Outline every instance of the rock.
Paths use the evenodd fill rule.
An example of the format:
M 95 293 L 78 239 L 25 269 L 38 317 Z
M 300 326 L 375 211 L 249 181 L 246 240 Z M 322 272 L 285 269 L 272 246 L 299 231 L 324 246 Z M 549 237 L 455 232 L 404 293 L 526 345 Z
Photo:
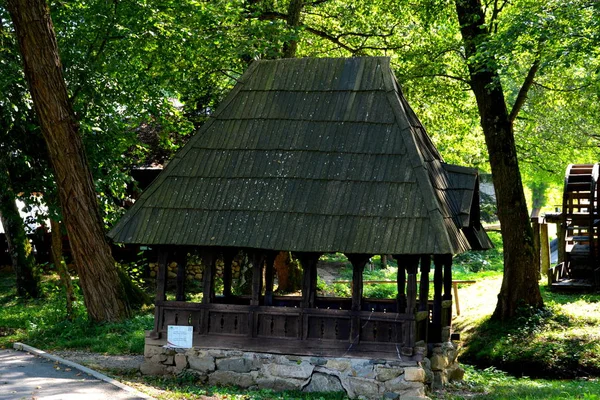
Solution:
M 377 364 L 374 368 L 375 375 L 377 380 L 383 382 L 396 378 L 404 372 L 404 368 L 393 368 L 385 367 Z
M 370 399 L 379 399 L 383 390 L 377 382 L 373 380 L 364 378 L 352 377 L 348 379 L 349 388 L 354 395 L 350 393 L 348 394 L 353 397 L 363 396 Z
M 453 364 L 450 368 L 446 369 L 447 377 L 448 381 L 452 382 L 453 381 L 462 381 L 464 377 L 465 371 L 457 364 Z
M 247 358 L 233 358 L 229 359 L 221 359 L 216 361 L 216 368 L 219 370 L 225 370 L 242 373 L 249 372 L 254 369 L 258 368 L 252 360 Z
M 423 368 L 419 367 L 410 367 L 404 369 L 404 378 L 406 381 L 417 382 L 424 382 L 425 380 L 425 372 Z
M 352 376 L 359 377 L 375 379 L 374 365 L 368 360 L 352 360 L 351 365 L 352 370 L 351 371 Z
M 433 380 L 433 372 L 431 368 L 431 363 L 429 359 L 428 358 L 424 358 L 421 362 L 421 366 L 423 369 L 425 373 L 425 379 L 424 383 L 431 384 Z
M 168 278 L 173 278 L 173 279 L 177 277 L 177 274 L 174 272 L 170 271 L 169 270 L 167 274 Z
M 329 359 L 325 365 L 326 369 L 327 368 L 339 371 L 344 371 L 348 370 L 351 366 L 351 362 L 348 360 L 331 359 L 330 361 Z
M 316 366 L 321 366 L 326 364 L 327 362 L 328 361 L 324 358 L 320 357 L 311 357 L 309 361 L 310 361 L 310 363 Z
M 270 363 L 272 364 L 264 364 L 262 368 L 263 368 L 263 375 L 269 376 L 285 378 L 304 379 L 308 379 L 311 375 L 315 367 L 309 363 L 305 362 L 301 362 L 300 364 L 292 365 L 285 365 Z
M 385 382 L 385 387 L 387 391 L 395 392 L 399 392 L 416 388 L 423 387 L 423 383 L 419 382 L 411 382 L 404 380 L 404 376 L 400 376 L 392 380 Z
M 184 369 L 186 369 L 188 365 L 187 358 L 184 354 L 177 354 L 174 356 L 175 368 L 175 373 L 177 374 L 181 373 Z
M 399 395 L 399 394 L 392 392 L 385 392 L 383 396 L 384 399 L 389 400 L 394 400 L 398 399 Z
M 148 358 L 158 354 L 162 354 L 164 350 L 162 346 L 158 346 L 145 344 L 144 351 L 144 356 Z
M 156 364 L 165 363 L 167 360 L 167 355 L 163 353 L 159 353 L 152 356 L 149 361 Z
M 165 375 L 167 372 L 167 367 L 161 364 L 159 364 L 147 361 L 144 361 L 140 366 L 140 372 L 144 375 Z
M 188 361 L 190 368 L 203 373 L 214 371 L 216 367 L 215 362 L 213 357 L 208 355 L 200 355 L 196 356 L 189 356 Z
M 447 383 L 447 378 L 444 371 L 434 371 L 433 373 L 432 390 L 441 390 Z
M 291 378 L 287 378 L 285 379 L 277 377 L 262 377 L 256 379 L 257 385 L 261 388 L 271 389 L 276 391 L 295 390 L 300 390 L 304 384 L 305 384 L 306 380 L 295 379 Z
M 198 274 L 194 275 L 194 278 L 198 280 L 202 280 L 202 274 Z
M 209 375 L 208 381 L 209 385 L 237 386 L 246 388 L 255 384 L 254 380 L 250 374 L 239 373 L 228 371 L 215 371 Z
M 431 364 L 431 369 L 434 371 L 441 371 L 445 369 L 448 364 L 447 361 L 446 357 L 441 354 L 434 354 L 431 358 L 430 360 Z
M 339 392 L 344 391 L 339 378 L 336 376 L 320 373 L 314 373 L 310 382 L 302 391 L 309 392 Z

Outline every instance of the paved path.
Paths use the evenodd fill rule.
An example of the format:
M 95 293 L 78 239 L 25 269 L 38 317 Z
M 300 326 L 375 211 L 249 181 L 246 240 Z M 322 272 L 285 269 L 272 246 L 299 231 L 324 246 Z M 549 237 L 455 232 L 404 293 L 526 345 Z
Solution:
M 135 393 L 129 392 L 109 383 L 97 379 L 79 370 L 25 352 L 12 350 L 0 350 L 0 400 L 11 399 L 48 399 L 57 400 L 61 399 L 68 400 L 82 399 L 86 400 L 115 399 L 126 399 L 130 400 L 147 398 Z

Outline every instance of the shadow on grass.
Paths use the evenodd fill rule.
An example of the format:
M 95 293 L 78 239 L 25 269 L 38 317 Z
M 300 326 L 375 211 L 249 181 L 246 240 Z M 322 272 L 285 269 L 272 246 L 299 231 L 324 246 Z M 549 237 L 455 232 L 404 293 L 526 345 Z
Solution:
M 558 379 L 595 376 L 600 376 L 600 345 L 593 331 L 598 327 L 583 326 L 580 320 L 561 313 L 558 307 L 548 307 L 541 310 L 521 309 L 516 318 L 507 323 L 486 319 L 470 334 L 460 358 L 461 362 L 483 368 L 494 366 L 518 377 L 525 376 L 536 378 L 545 378 Z M 577 332 L 578 337 L 568 331 L 572 328 Z

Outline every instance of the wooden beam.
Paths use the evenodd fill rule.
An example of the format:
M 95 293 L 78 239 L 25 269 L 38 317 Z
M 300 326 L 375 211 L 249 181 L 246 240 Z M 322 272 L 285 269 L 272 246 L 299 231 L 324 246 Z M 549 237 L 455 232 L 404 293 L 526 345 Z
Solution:
M 420 278 L 419 295 L 419 311 L 428 311 L 429 284 L 429 274 L 431 267 L 431 255 L 422 255 L 420 261 L 420 270 L 421 274 Z
M 536 216 L 539 212 L 539 209 L 534 210 L 534 211 L 538 210 L 538 213 L 535 213 L 535 217 L 531 218 L 533 234 L 533 240 L 534 260 L 534 264 L 537 265 L 538 277 L 538 281 L 541 277 L 541 240 L 540 236 L 541 234 L 540 230 L 539 217 Z
M 432 324 L 431 326 L 429 342 L 433 343 L 437 343 L 441 342 L 442 301 L 443 268 L 444 262 L 443 256 L 439 255 L 434 255 L 434 294 L 432 318 Z
M 187 264 L 187 248 L 183 247 L 178 249 L 176 258 L 177 266 L 176 289 L 176 301 L 185 301 L 185 286 L 186 276 L 185 272 Z
M 557 224 L 557 235 L 558 253 L 558 257 L 557 264 L 566 263 L 566 222 L 563 221 Z M 567 211 L 563 211 L 563 213 L 565 212 Z
M 398 313 L 404 313 L 406 309 L 406 303 L 407 305 L 406 296 L 406 269 L 405 265 L 401 260 L 403 256 L 401 255 L 394 255 L 398 265 L 396 284 L 397 282 L 397 309 L 396 307 Z

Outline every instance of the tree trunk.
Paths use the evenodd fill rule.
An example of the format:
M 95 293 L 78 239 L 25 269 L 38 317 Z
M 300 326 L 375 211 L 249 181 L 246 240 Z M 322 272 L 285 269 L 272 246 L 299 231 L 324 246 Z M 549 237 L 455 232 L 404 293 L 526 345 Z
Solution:
M 20 216 L 15 197 L 10 184 L 10 178 L 8 172 L 3 168 L 0 172 L 3 176 L 0 182 L 0 220 L 4 229 L 12 264 L 16 277 L 16 283 L 17 295 L 24 297 L 29 296 L 35 298 L 39 297 L 40 293 L 37 278 L 34 273 L 35 261 L 33 257 L 31 246 L 26 235 L 23 219 Z
M 513 128 L 506 106 L 504 95 L 493 57 L 478 48 L 486 40 L 488 35 L 484 27 L 485 17 L 480 0 L 456 0 L 455 4 L 467 58 L 472 87 L 477 103 L 490 160 L 498 207 L 498 215 L 501 225 L 504 247 L 504 272 L 502 285 L 493 317 L 502 320 L 512 317 L 520 304 L 529 305 L 537 308 L 543 305 L 537 278 L 538 265 L 534 264 L 534 253 L 532 235 L 517 158 Z
M 130 308 L 109 247 L 106 241 L 97 203 L 92 177 L 88 166 L 74 113 L 70 104 L 64 79 L 55 35 L 48 6 L 44 0 L 7 0 L 7 6 L 14 24 L 24 65 L 24 70 L 56 178 L 62 212 L 74 259 L 77 266 L 86 307 L 90 318 L 95 322 L 120 320 L 130 315 Z
M 287 19 L 286 19 L 289 30 L 296 30 L 300 26 L 300 22 L 301 12 L 304 6 L 304 0 L 290 0 L 287 12 Z M 293 58 L 296 56 L 297 46 L 297 39 L 293 37 L 284 43 L 283 50 L 283 58 Z
M 52 259 L 64 288 L 66 296 L 66 305 L 67 319 L 72 321 L 73 315 L 73 303 L 75 300 L 74 290 L 68 270 L 63 258 L 62 234 L 59 222 L 51 218 L 51 241 Z

